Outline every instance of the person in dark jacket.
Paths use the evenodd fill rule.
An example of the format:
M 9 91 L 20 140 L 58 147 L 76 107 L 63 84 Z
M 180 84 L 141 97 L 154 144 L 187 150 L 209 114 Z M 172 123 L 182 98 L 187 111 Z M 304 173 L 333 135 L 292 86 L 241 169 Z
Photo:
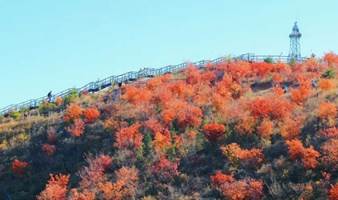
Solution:
M 52 99 L 52 91 L 51 91 L 47 94 L 48 102 L 50 103 Z

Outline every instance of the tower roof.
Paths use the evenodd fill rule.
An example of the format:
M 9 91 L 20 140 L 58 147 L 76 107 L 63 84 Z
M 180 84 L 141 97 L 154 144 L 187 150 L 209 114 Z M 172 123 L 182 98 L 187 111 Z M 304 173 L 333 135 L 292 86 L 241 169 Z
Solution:
M 299 30 L 297 23 L 298 22 L 295 22 L 293 27 L 292 30 L 292 31 L 289 36 L 291 38 L 292 37 L 296 37 L 300 38 L 302 35 Z

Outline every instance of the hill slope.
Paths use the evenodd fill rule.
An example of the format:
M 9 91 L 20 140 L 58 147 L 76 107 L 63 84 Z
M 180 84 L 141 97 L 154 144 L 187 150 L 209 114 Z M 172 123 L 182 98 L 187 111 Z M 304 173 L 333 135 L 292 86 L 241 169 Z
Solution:
M 237 61 L 230 61 L 214 65 L 209 64 L 206 68 L 199 70 L 193 66 L 179 73 L 165 75 L 147 80 L 140 80 L 120 87 L 114 86 L 105 91 L 95 94 L 74 95 L 66 99 L 58 99 L 54 102 L 41 105 L 39 109 L 23 113 L 13 113 L 7 118 L 1 118 L 0 131 L 0 199 L 70 199 L 74 200 L 107 199 L 328 199 L 338 199 L 338 144 L 337 113 L 338 100 L 337 79 L 334 73 L 338 68 L 338 55 L 328 54 L 322 59 L 310 59 L 303 63 L 291 65 L 283 63 L 252 63 Z

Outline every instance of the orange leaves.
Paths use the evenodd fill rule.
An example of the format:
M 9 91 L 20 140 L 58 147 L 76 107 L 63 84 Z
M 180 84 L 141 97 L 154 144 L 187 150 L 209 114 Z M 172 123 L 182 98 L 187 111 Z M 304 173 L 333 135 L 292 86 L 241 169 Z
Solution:
M 257 63 L 253 63 L 252 66 L 253 70 L 256 72 L 257 76 L 261 77 L 265 77 L 267 74 L 271 72 L 273 68 L 273 64 L 268 63 L 264 62 L 261 62 Z
M 335 88 L 335 85 L 333 80 L 327 79 L 322 79 L 319 81 L 319 85 L 320 89 L 325 91 L 330 90 Z
M 337 200 L 338 198 L 338 183 L 334 184 L 336 185 L 332 185 L 330 190 L 329 191 L 329 195 L 328 193 L 329 200 Z
M 149 101 L 150 101 L 152 95 L 151 94 L 150 90 L 149 90 L 145 88 L 138 88 L 134 86 L 130 85 L 126 85 L 128 86 L 125 86 L 123 96 L 122 94 L 122 99 L 123 99 L 133 104 L 136 104 L 145 103 Z
M 244 200 L 248 199 L 253 200 L 258 200 L 262 198 L 263 194 L 263 182 L 260 180 L 256 180 L 249 178 L 244 179 L 240 180 L 236 180 L 231 176 L 222 174 L 221 172 L 216 172 L 215 176 L 211 176 L 212 185 L 218 190 L 219 190 L 226 199 L 235 200 Z
M 58 96 L 55 101 L 55 104 L 58 106 L 62 105 L 64 101 L 63 101 L 62 97 L 60 97 Z
M 263 118 L 269 117 L 269 116 L 272 111 L 271 102 L 266 98 L 256 98 L 251 102 L 250 107 L 252 115 L 256 117 L 265 117 Z
M 152 167 L 152 172 L 160 181 L 165 182 L 170 181 L 171 179 L 179 174 L 178 169 L 178 163 L 169 160 L 163 156 L 156 162 L 155 162 L 153 166 Z
M 289 152 L 290 158 L 294 160 L 300 157 L 302 157 L 303 152 L 304 148 L 302 142 L 300 140 L 296 139 L 292 140 L 290 140 L 285 143 L 287 143 Z
M 325 129 L 321 131 L 320 130 L 320 135 L 327 138 L 331 138 L 338 137 L 338 127 L 332 127 L 330 128 Z
M 279 73 L 278 75 L 277 73 L 273 75 L 272 78 L 273 82 L 277 84 L 281 84 L 279 83 L 283 82 L 283 78 Z
M 55 145 L 45 144 L 42 145 L 42 150 L 46 155 L 51 156 L 55 153 L 56 149 Z
M 85 124 L 82 118 L 84 118 L 85 122 L 89 123 L 93 123 L 96 119 L 97 120 L 100 114 L 98 110 L 96 108 L 92 107 L 93 108 L 82 109 L 79 105 L 75 104 L 71 104 L 67 109 L 64 115 L 64 121 L 67 122 L 71 122 L 71 123 L 67 129 L 66 129 L 72 136 L 77 137 L 81 136 L 83 133 Z
M 85 126 L 84 128 L 84 124 L 85 125 L 83 121 L 80 119 L 75 119 L 73 123 L 70 127 L 67 128 L 67 131 L 74 137 L 79 137 L 83 134 Z
M 89 108 L 88 108 L 83 111 L 83 113 L 85 120 L 86 123 L 92 123 L 98 119 L 100 115 L 100 113 L 97 108 L 93 107 Z
M 305 148 L 300 140 L 296 139 L 292 140 L 290 140 L 286 141 L 286 142 L 288 146 L 289 153 L 292 160 L 301 159 L 303 164 L 306 169 L 315 169 L 318 164 L 317 158 L 318 159 L 320 155 L 318 151 L 316 151 L 313 147 Z
M 165 152 L 171 145 L 171 140 L 169 131 L 166 132 L 165 131 L 163 135 L 161 132 L 156 132 L 155 135 L 153 142 L 153 146 L 156 152 L 158 153 Z
M 254 167 L 257 166 L 263 162 L 264 156 L 261 149 L 258 149 L 254 148 L 249 150 L 245 149 L 241 149 L 241 147 L 236 143 L 232 143 L 226 146 L 222 147 L 221 146 L 222 153 L 228 158 L 230 162 L 235 163 L 238 161 L 244 161 L 244 164 L 248 166 Z
M 301 130 L 303 122 L 304 121 L 299 118 L 295 118 L 293 119 L 289 117 L 284 119 L 283 120 L 280 124 L 280 132 L 283 138 L 287 140 L 293 139 L 298 137 L 301 132 Z
M 293 107 L 292 106 L 286 99 L 279 97 L 280 98 L 266 97 L 259 97 L 252 100 L 249 104 L 249 108 L 251 112 L 252 115 L 257 118 L 266 118 L 270 117 L 272 119 L 282 119 L 288 116 L 291 112 Z
M 258 128 L 258 133 L 264 138 L 268 138 L 272 135 L 273 131 L 273 123 L 272 121 L 268 119 L 264 119 L 261 123 L 259 127 Z
M 193 85 L 199 83 L 200 83 L 201 77 L 201 75 L 199 71 L 194 65 L 190 65 L 189 68 L 188 66 L 185 72 L 186 76 L 186 81 L 188 84 L 192 84 Z
M 324 61 L 327 62 L 328 65 L 331 66 L 338 66 L 338 55 L 334 54 L 336 53 L 331 52 L 330 53 L 326 53 L 324 57 Z
M 183 101 L 175 100 L 177 101 L 173 100 L 167 104 L 165 109 L 161 113 L 163 121 L 168 125 L 174 120 L 177 119 L 178 125 L 183 128 L 191 126 L 192 127 L 196 127 L 200 125 L 201 121 L 202 114 L 202 110 L 200 108 Z
M 242 79 L 248 77 L 252 75 L 252 67 L 250 63 L 241 61 L 236 61 L 238 62 L 232 62 L 228 64 L 228 70 L 229 74 L 234 77 L 234 78 L 238 80 L 238 79 Z
M 334 170 L 338 170 L 338 139 L 330 139 L 321 146 L 321 150 L 323 155 L 322 160 L 323 163 L 327 163 L 326 164 L 328 168 L 332 168 Z
M 221 137 L 225 134 L 225 126 L 221 124 L 212 123 L 204 125 L 203 130 L 205 137 L 211 142 L 215 142 Z
M 116 139 L 115 146 L 116 146 L 121 149 L 123 148 L 127 148 L 137 149 L 141 147 L 142 145 L 143 136 L 140 132 L 139 129 L 141 126 L 141 125 L 137 123 L 125 128 L 122 128 L 116 135 Z
M 75 104 L 71 104 L 67 107 L 67 111 L 66 109 L 63 119 L 64 117 L 64 121 L 72 121 L 76 119 L 79 119 L 81 116 L 83 111 L 81 107 L 79 105 Z
M 81 176 L 81 180 L 79 184 L 81 188 L 82 189 L 86 189 L 91 190 L 97 188 L 99 183 L 103 182 L 105 179 L 104 175 L 104 171 L 109 168 L 112 162 L 112 160 L 109 156 L 105 155 L 100 155 L 94 158 L 90 157 L 86 160 L 88 164 L 88 166 L 84 167 L 79 173 L 80 178 Z
M 108 200 L 109 199 L 117 200 L 130 199 L 134 199 L 136 193 L 138 178 L 138 171 L 134 168 L 121 167 L 118 171 L 115 172 L 116 180 L 117 181 L 113 183 L 111 182 L 107 182 L 99 183 L 98 185 L 99 189 L 103 194 L 103 198 Z
M 324 119 L 335 118 L 337 114 L 337 110 L 335 104 L 327 102 L 324 102 L 319 105 L 318 116 L 319 118 Z
M 37 197 L 38 200 L 66 200 L 67 188 L 69 181 L 69 175 L 64 175 L 61 174 L 57 175 L 50 175 L 50 179 L 47 184 L 46 187 Z
M 11 168 L 12 168 L 12 172 L 15 174 L 22 176 L 25 172 L 26 168 L 29 166 L 28 162 L 17 160 L 19 159 L 14 159 L 16 160 L 12 161 Z
M 211 181 L 214 186 L 219 187 L 223 184 L 225 183 L 229 183 L 234 181 L 234 178 L 230 175 L 223 174 L 221 171 L 216 171 L 215 175 L 211 176 Z
M 317 158 L 318 159 L 320 155 L 321 154 L 312 147 L 309 148 L 305 148 L 303 152 L 303 156 L 302 161 L 306 169 L 315 169 L 318 164 Z
M 307 85 L 302 85 L 297 89 L 292 89 L 291 92 L 291 97 L 292 101 L 298 104 L 301 104 L 305 102 L 310 95 L 310 91 L 311 91 L 310 87 Z

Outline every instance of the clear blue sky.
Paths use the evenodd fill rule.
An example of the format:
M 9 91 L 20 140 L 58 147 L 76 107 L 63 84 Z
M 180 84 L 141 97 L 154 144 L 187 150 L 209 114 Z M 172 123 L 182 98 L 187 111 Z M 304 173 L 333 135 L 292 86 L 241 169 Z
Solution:
M 302 41 L 302 55 L 308 55 L 313 52 L 318 55 L 328 51 L 338 51 L 338 1 L 334 0 L 278 0 L 236 0 L 230 1 L 222 0 L 172 0 L 168 1 L 152 0 L 80 0 L 60 0 L 56 1 L 36 0 L 0 0 L 0 92 L 0 107 L 45 95 L 51 90 L 57 92 L 70 87 L 79 87 L 88 82 L 132 70 L 137 70 L 141 67 L 158 67 L 170 64 L 176 64 L 184 61 L 214 58 L 224 55 L 236 55 L 249 52 L 260 54 L 287 54 L 289 49 L 289 41 L 288 37 L 295 19 L 299 22 L 300 29 L 303 34 Z

